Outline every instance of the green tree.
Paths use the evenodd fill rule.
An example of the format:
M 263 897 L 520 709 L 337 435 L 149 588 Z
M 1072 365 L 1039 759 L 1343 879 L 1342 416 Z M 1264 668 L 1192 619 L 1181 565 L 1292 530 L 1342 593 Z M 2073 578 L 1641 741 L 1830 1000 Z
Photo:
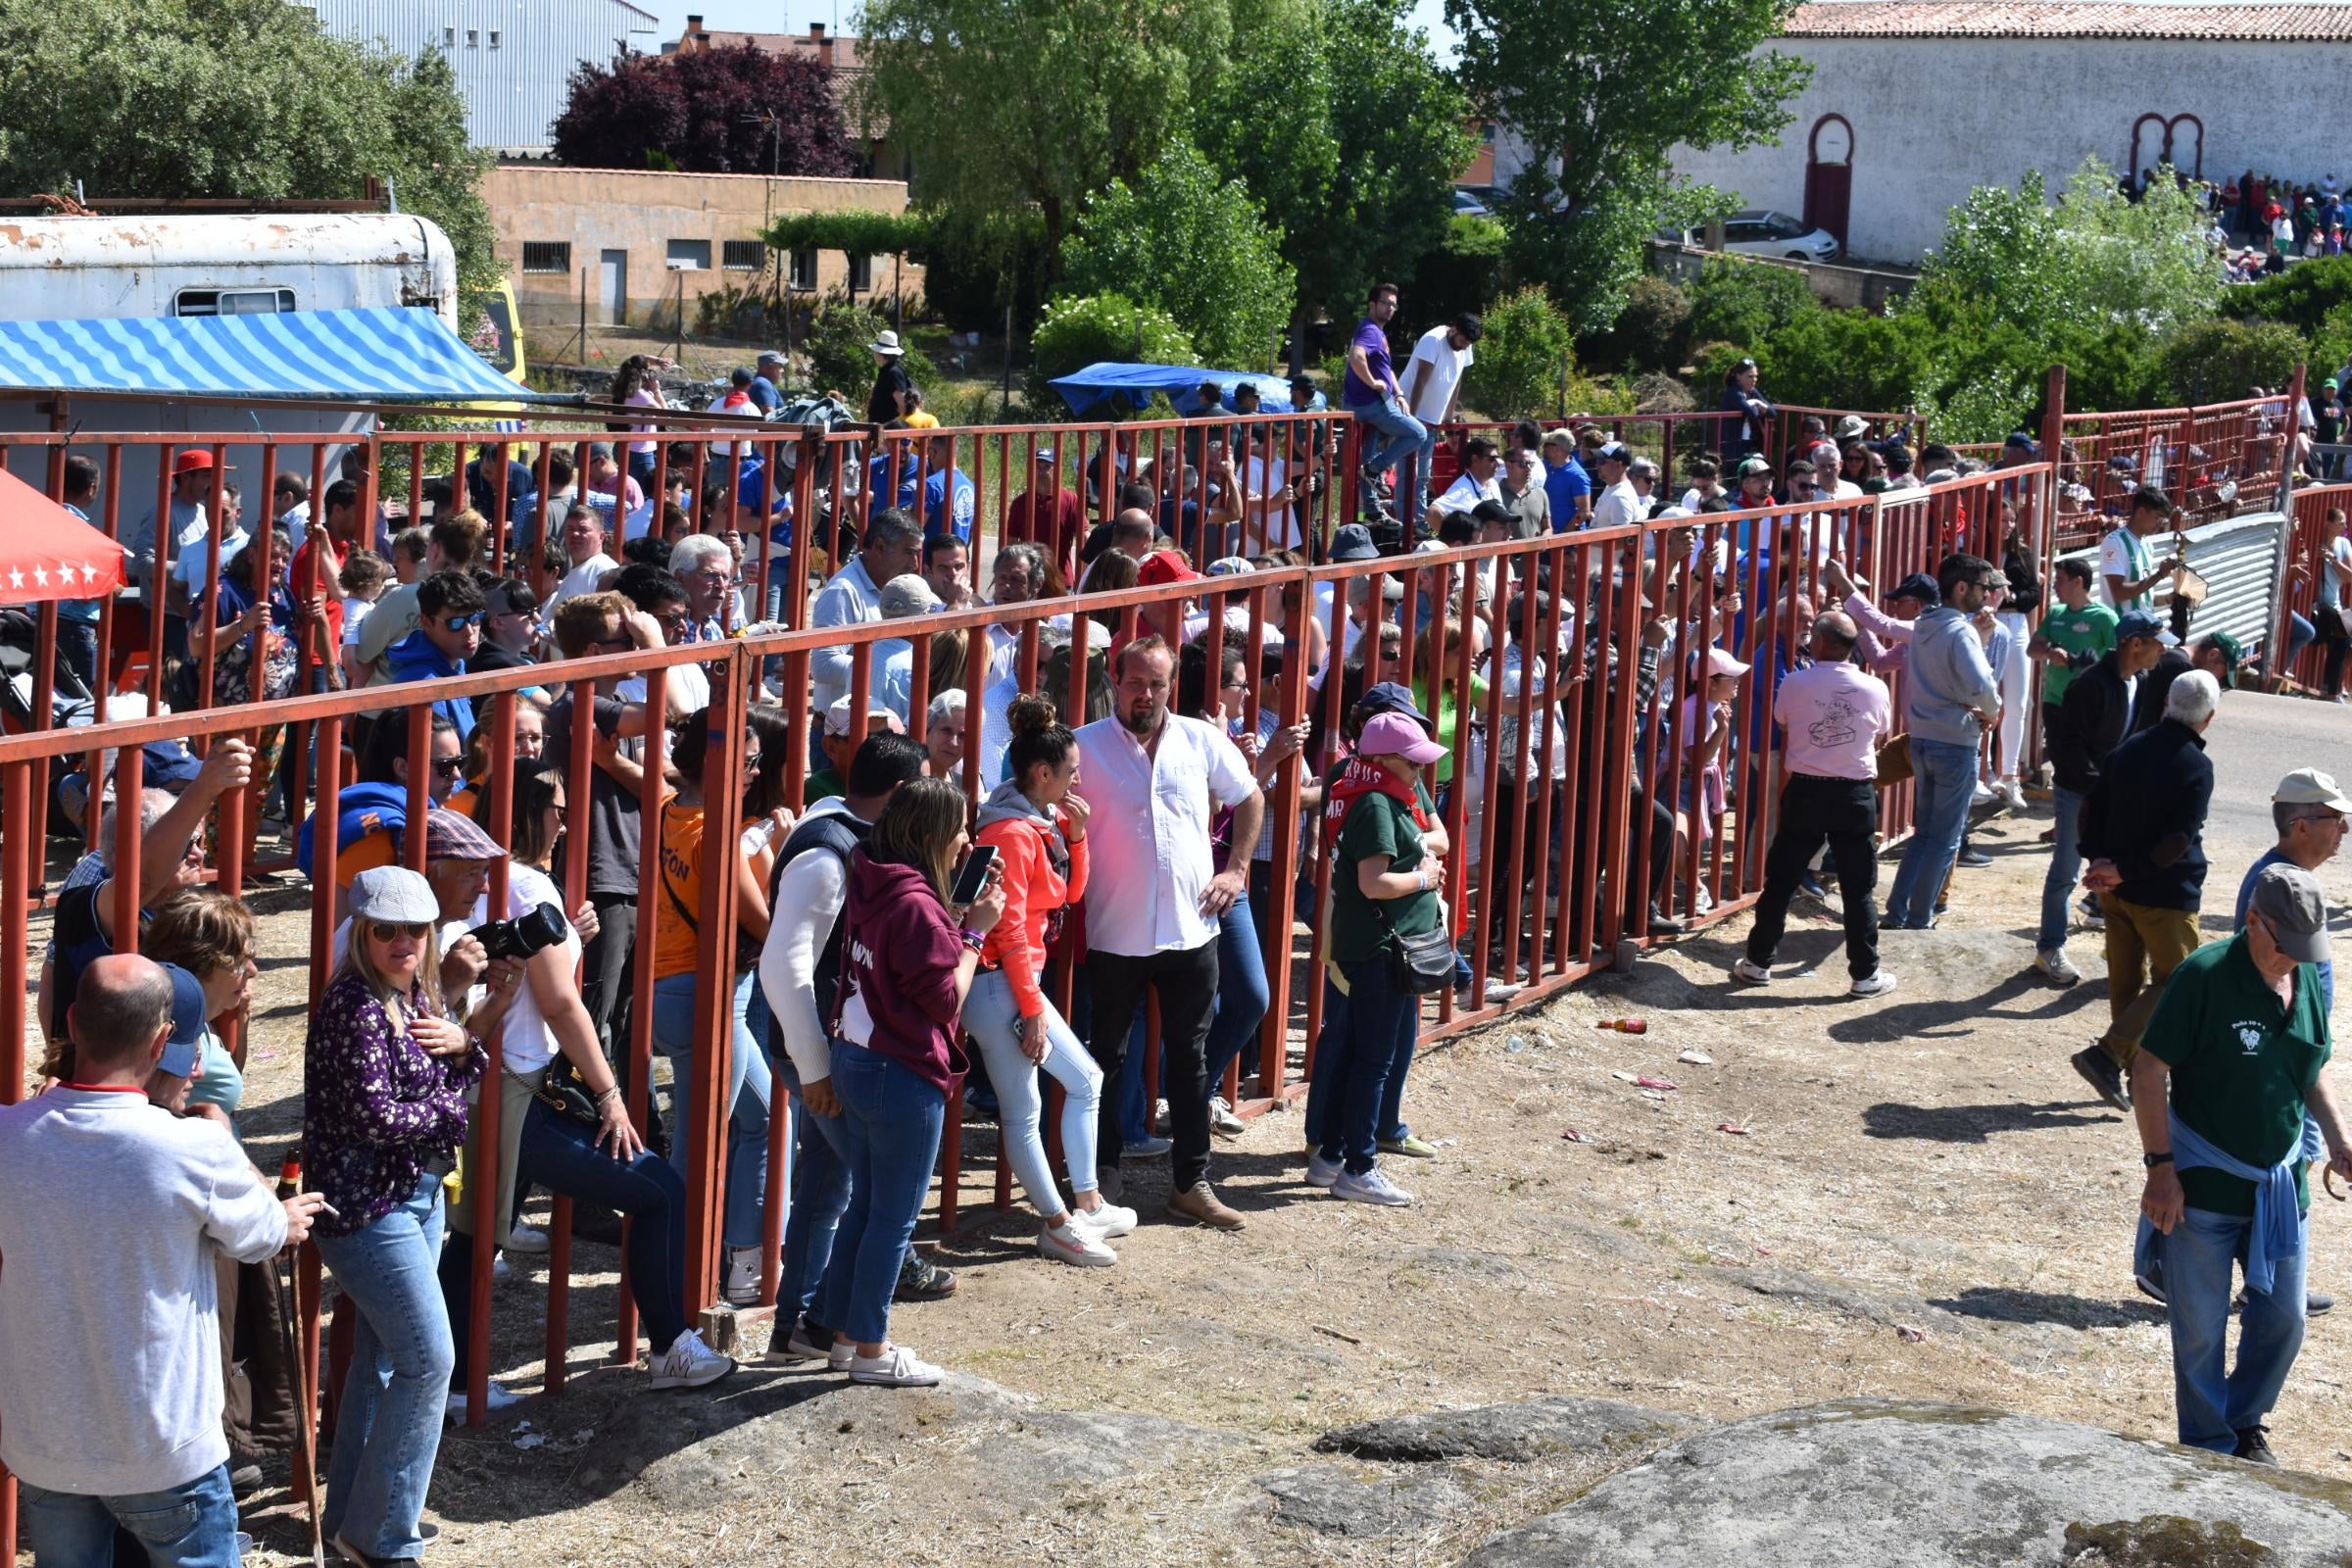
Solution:
M 1448 321 L 1463 313 L 1483 313 L 1503 288 L 1507 236 L 1499 224 L 1487 218 L 1456 215 L 1449 220 L 1444 242 L 1423 256 L 1418 266 L 1400 279 L 1403 297 L 1416 318 L 1434 323 Z M 1351 319 L 1361 311 L 1362 295 L 1350 300 L 1324 302 L 1336 319 Z
M 1694 341 L 1729 341 L 1759 357 L 1770 339 L 1796 318 L 1821 309 L 1803 272 L 1788 267 L 1730 255 L 1707 259 L 1690 287 L 1690 333 Z
M 837 299 L 826 304 L 815 314 L 807 338 L 798 346 L 809 361 L 811 379 L 818 388 L 842 391 L 855 406 L 862 407 L 864 392 L 874 383 L 876 368 L 874 356 L 867 346 L 890 324 L 889 318 L 865 307 Z M 933 380 L 934 367 L 920 351 L 908 344 L 901 365 L 919 388 Z
M 1050 382 L 1102 360 L 1190 366 L 1200 364 L 1190 338 L 1166 312 L 1112 293 L 1081 297 L 1064 297 L 1048 303 L 1032 339 L 1032 366 L 1026 394 L 1032 413 L 1042 418 L 1057 418 L 1067 413 L 1066 406 Z
M 1790 0 L 1446 0 L 1446 17 L 1461 37 L 1458 74 L 1476 107 L 1527 146 L 1547 151 L 1515 178 L 1504 212 L 1521 274 L 1546 280 L 1586 331 L 1602 331 L 1613 320 L 1673 187 L 1669 154 L 1674 146 L 1743 148 L 1773 139 L 1791 118 L 1785 106 L 1809 77 L 1807 64 L 1766 46 L 1795 7 Z
M 2291 379 L 2295 366 L 2305 360 L 2306 346 L 2301 336 L 2283 324 L 2207 319 L 2183 324 L 2157 346 L 2156 359 L 2165 393 L 2176 403 L 2192 406 L 2246 398 L 2256 386 L 2278 387 Z
M 853 113 L 885 123 L 912 160 L 912 194 L 919 203 L 961 214 L 1015 214 L 1033 204 L 1044 218 L 1048 254 L 1054 254 L 1093 192 L 1141 171 L 1185 122 L 1189 107 L 1222 71 L 1232 35 L 1228 0 L 868 0 L 861 13 L 865 73 Z
M 1295 299 L 1297 276 L 1280 253 L 1282 233 L 1268 225 L 1250 192 L 1238 179 L 1224 179 L 1198 149 L 1179 137 L 1131 183 L 1115 179 L 1095 201 L 1063 247 L 1064 278 L 1071 293 L 1127 293 L 1140 303 L 1161 307 L 1188 333 L 1195 348 L 1214 366 L 1246 369 L 1264 362 Z
M 1453 178 L 1474 150 L 1467 98 L 1433 53 L 1425 34 L 1409 25 L 1406 0 L 1317 0 L 1236 24 L 1237 56 L 1195 114 L 1195 136 L 1220 171 L 1244 181 L 1284 234 L 1283 253 L 1299 276 L 1293 329 L 1293 369 L 1299 368 L 1305 331 L 1318 306 L 1340 315 L 1358 306 L 1371 282 L 1409 277 L 1423 259 L 1447 241 Z M 1443 320 L 1419 296 L 1404 300 L 1410 320 Z
M 0 186 L 12 192 L 71 191 L 77 177 L 92 196 L 140 198 L 353 199 L 368 174 L 390 180 L 403 209 L 437 222 L 455 246 L 463 287 L 496 281 L 491 223 L 477 187 L 489 159 L 466 144 L 464 109 L 448 63 L 430 50 L 415 60 L 324 35 L 308 10 L 275 0 L 0 0 L 0 98 L 20 111 L 0 120 Z
M 1562 385 L 1577 378 L 1574 325 L 1540 285 L 1524 288 L 1495 301 L 1484 317 L 1485 332 L 1462 388 L 1463 403 L 1492 417 L 1515 417 L 1545 413 L 1557 414 Z

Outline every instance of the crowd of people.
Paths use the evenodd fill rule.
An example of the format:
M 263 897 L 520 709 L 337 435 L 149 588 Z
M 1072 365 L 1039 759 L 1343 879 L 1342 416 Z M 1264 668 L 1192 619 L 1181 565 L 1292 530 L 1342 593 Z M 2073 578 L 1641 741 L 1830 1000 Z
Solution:
M 2281 785 L 2279 860 L 2249 881 L 2239 937 L 2221 961 L 2196 946 L 2200 744 L 2245 650 L 2150 597 L 2180 568 L 2150 543 L 2178 511 L 2144 486 L 2094 564 L 2066 562 L 2044 587 L 2039 552 L 1996 477 L 1967 541 L 1874 595 L 1841 503 L 2036 461 L 2029 435 L 1988 466 L 1857 417 L 1782 419 L 1749 362 L 1727 377 L 1721 449 L 1660 467 L 1591 420 L 1476 437 L 1431 481 L 1481 330 L 1474 316 L 1424 333 L 1398 376 L 1384 332 L 1397 295 L 1378 289 L 1348 358 L 1343 408 L 1284 453 L 1252 393 L 1201 388 L 1205 424 L 1150 454 L 1107 441 L 1060 460 L 1043 449 L 994 546 L 887 333 L 869 414 L 882 429 L 857 504 L 837 499 L 807 623 L 845 634 L 807 657 L 805 691 L 782 656 L 730 660 L 803 596 L 772 569 L 794 519 L 749 450 L 714 455 L 647 425 L 534 470 L 495 444 L 426 486 L 431 523 L 397 528 L 348 473 L 273 495 L 267 549 L 213 499 L 226 495 L 200 451 L 139 537 L 187 667 L 214 704 L 381 687 L 382 709 L 355 719 L 349 783 L 330 795 L 331 859 L 303 780 L 333 775 L 309 725 L 116 758 L 143 770 L 135 822 L 114 820 L 114 783 L 78 778 L 92 852 L 68 875 L 42 966 L 45 1091 L 0 1113 L 0 1252 L 38 1254 L 98 1194 L 136 1215 L 105 1293 L 77 1278 L 77 1253 L 0 1273 L 0 1312 L 91 1320 L 92 1342 L 151 1346 L 139 1391 L 81 1434 L 33 1436 L 19 1400 L 46 1398 L 54 1367 L 0 1378 L 0 1457 L 21 1477 L 42 1560 L 91 1561 L 119 1525 L 163 1556 L 217 1546 L 269 1438 L 223 1392 L 255 1377 L 278 1300 L 269 1259 L 307 1236 L 355 1329 L 326 1470 L 323 1530 L 350 1562 L 414 1562 L 443 1426 L 466 1395 L 485 1233 L 503 1272 L 550 1249 L 529 1196 L 561 1194 L 582 1241 L 619 1247 L 659 1390 L 705 1388 L 736 1363 L 699 1334 L 689 1295 L 689 1173 L 717 1193 L 718 1290 L 725 1302 L 774 1301 L 776 1363 L 894 1388 L 943 1375 L 891 1330 L 894 1304 L 940 1298 L 956 1281 L 912 1245 L 949 1116 L 992 1117 L 1042 1259 L 1110 1268 L 1145 1242 L 1129 1182 L 1163 1163 L 1175 1222 L 1246 1231 L 1213 1180 L 1217 1144 L 1245 1127 L 1229 1084 L 1254 1076 L 1291 909 L 1312 929 L 1320 1027 L 1296 1156 L 1308 1187 L 1371 1207 L 1413 1203 L 1401 1162 L 1437 1153 L 1404 1119 L 1425 1001 L 1492 1004 L 1604 929 L 1672 934 L 1715 902 L 1722 845 L 1768 815 L 1775 825 L 1740 983 L 1773 969 L 1792 901 L 1843 918 L 1851 994 L 1883 996 L 1876 899 L 1881 790 L 1912 782 L 1913 832 L 1895 872 L 1887 919 L 1930 926 L 1985 812 L 2024 808 L 2030 704 L 2055 771 L 2052 859 L 2033 963 L 2052 983 L 2079 981 L 2068 929 L 2104 928 L 2114 1027 L 2075 1065 L 2185 1166 L 2195 1216 L 2152 1181 L 2143 1280 L 2175 1301 L 2183 1365 L 2217 1356 L 2231 1240 L 2288 1200 L 2257 1169 L 2283 1111 L 2204 1116 L 2194 1095 L 2224 1096 L 2200 985 L 2280 996 L 2278 1072 L 2313 1092 L 2316 1135 L 2351 1164 L 2305 999 L 2314 892 L 2297 880 L 2340 842 L 2347 804 L 2322 774 Z M 205 886 L 222 802 L 255 833 L 275 814 L 315 881 L 341 889 L 327 980 L 309 1015 L 301 1101 L 306 1190 L 279 1201 L 236 1139 L 258 926 L 234 891 Z M 2183 1373 L 2182 1439 L 2258 1449 L 2267 1401 L 2200 1371 L 2194 1424 Z M 507 700 L 443 690 L 455 677 L 634 653 L 586 692 L 554 671 Z M 1568 551 L 1458 557 L 1464 548 L 1664 519 L 1573 564 Z M 1365 424 L 1361 517 L 1329 526 L 1342 425 Z M 624 367 L 614 398 L 658 408 L 658 366 Z M 1251 578 L 1319 562 L 1356 569 L 1307 586 Z M 2293 1249 L 2272 1225 L 2276 1291 L 2300 1293 Z M 2272 1397 L 2301 1312 L 2276 1306 Z M 786 1179 L 768 1174 L 771 1119 L 790 1107 Z M 158 1298 L 185 1303 L 167 1336 L 140 1315 Z M 69 495 L 86 514 L 95 471 L 68 465 Z M 116 887 L 114 858 L 138 844 L 138 885 Z M 1767 525 L 1708 519 L 1763 506 L 1787 509 Z

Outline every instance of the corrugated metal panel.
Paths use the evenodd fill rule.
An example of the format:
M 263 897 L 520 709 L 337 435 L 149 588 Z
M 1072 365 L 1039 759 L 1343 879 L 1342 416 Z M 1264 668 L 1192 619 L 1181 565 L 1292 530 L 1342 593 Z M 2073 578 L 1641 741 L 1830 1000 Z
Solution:
M 2278 585 L 2276 574 L 2279 534 L 2287 522 L 2284 514 L 2265 511 L 2203 525 L 2187 531 L 2186 561 L 2208 582 L 2208 598 L 2192 618 L 2191 633 L 2222 632 L 2236 638 L 2253 654 L 2269 630 Z M 2096 548 L 2071 553 L 2060 559 L 2083 559 L 2096 567 Z M 2166 541 L 2161 538 L 2150 542 L 2161 551 Z
M 654 39 L 648 14 L 620 0 L 294 0 L 316 13 L 323 29 L 336 36 L 380 43 L 407 58 L 430 49 L 450 61 L 466 107 L 468 134 L 476 145 L 503 151 L 542 151 L 551 144 L 551 124 L 564 106 L 568 75 L 579 61 L 608 62 L 625 50 L 645 51 Z

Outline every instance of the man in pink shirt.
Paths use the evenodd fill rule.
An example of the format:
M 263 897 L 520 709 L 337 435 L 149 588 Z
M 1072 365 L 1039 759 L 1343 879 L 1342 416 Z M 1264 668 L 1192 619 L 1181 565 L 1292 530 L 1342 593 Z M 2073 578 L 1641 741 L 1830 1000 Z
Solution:
M 1891 731 L 1891 704 L 1886 683 L 1852 662 L 1860 631 L 1849 614 L 1832 609 L 1815 618 L 1810 648 L 1814 662 L 1783 677 L 1774 700 L 1774 716 L 1785 729 L 1788 777 L 1744 956 L 1733 965 L 1732 978 L 1746 985 L 1770 982 L 1772 956 L 1785 930 L 1788 907 L 1811 862 L 1826 841 L 1838 878 L 1852 996 L 1881 997 L 1894 989 L 1894 979 L 1877 965 L 1878 910 L 1875 903 L 1877 804 L 1875 786 L 1877 750 Z

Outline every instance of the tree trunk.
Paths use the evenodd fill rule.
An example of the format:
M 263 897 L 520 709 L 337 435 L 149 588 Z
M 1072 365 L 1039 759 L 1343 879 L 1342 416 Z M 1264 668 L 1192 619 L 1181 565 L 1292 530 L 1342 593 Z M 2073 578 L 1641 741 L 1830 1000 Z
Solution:
M 1312 326 L 1316 307 L 1309 301 L 1301 299 L 1295 304 L 1291 317 L 1291 339 L 1287 372 L 1295 378 L 1305 370 L 1305 336 Z

